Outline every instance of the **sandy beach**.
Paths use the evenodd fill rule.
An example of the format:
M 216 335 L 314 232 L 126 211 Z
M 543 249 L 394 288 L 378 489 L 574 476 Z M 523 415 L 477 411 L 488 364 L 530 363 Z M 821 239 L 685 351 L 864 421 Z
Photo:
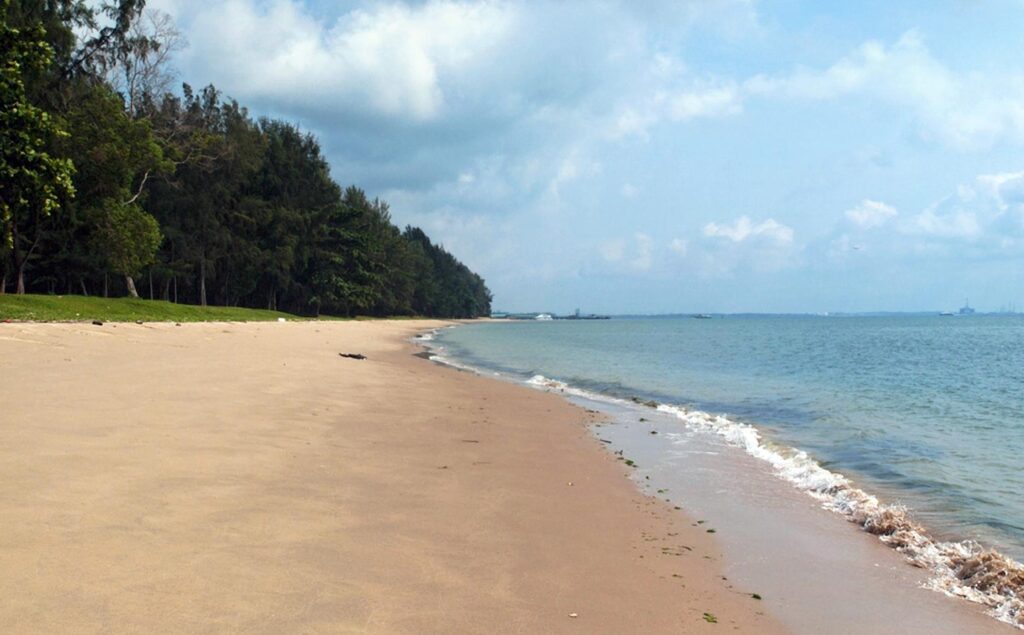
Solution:
M 713 537 L 671 506 L 639 494 L 622 465 L 586 430 L 592 414 L 551 395 L 437 366 L 419 356 L 409 338 L 439 321 L 156 324 L 0 324 L 0 580 L 0 623 L 8 633 L 236 632 L 264 633 L 466 633 L 783 632 L 748 589 L 734 587 L 722 574 L 721 556 Z M 339 357 L 339 353 L 364 353 L 365 361 Z

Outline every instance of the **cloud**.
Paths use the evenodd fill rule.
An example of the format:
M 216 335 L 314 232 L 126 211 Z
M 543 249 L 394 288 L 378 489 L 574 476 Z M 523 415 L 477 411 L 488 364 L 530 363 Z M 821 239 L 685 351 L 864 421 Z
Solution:
M 897 215 L 896 209 L 884 203 L 868 199 L 864 199 L 859 205 L 845 212 L 845 216 L 853 223 L 861 229 L 868 229 L 882 226 L 889 220 Z
M 741 243 L 749 239 L 764 238 L 777 243 L 785 244 L 793 241 L 794 233 L 792 229 L 770 218 L 757 224 L 753 223 L 747 216 L 742 216 L 731 224 L 707 223 L 703 229 L 703 234 L 708 237 L 724 238 L 736 243 Z
M 420 121 L 438 118 L 446 107 L 445 81 L 489 61 L 508 35 L 517 17 L 511 5 L 497 3 L 431 2 L 416 6 L 385 4 L 352 11 L 331 22 L 317 20 L 296 3 L 279 0 L 262 6 L 246 0 L 215 3 L 199 12 L 191 26 L 190 40 L 195 42 L 188 56 L 205 63 L 209 74 L 230 84 L 234 91 L 280 103 L 321 102 L 336 111 L 349 111 Z
M 658 86 L 649 97 L 639 99 L 624 106 L 615 119 L 610 138 L 615 139 L 632 136 L 647 138 L 650 128 L 664 121 L 683 122 L 703 118 L 720 118 L 740 114 L 743 110 L 743 94 L 735 83 L 727 80 L 713 79 L 697 80 L 686 77 L 682 69 L 671 72 L 682 76 L 669 79 L 659 77 L 656 86 L 663 81 L 670 84 L 689 84 L 683 87 L 675 86 L 668 89 Z M 665 56 L 659 54 L 652 63 L 656 69 L 651 75 L 658 76 L 670 73 L 664 70 Z
M 677 121 L 684 121 L 699 117 L 720 117 L 737 114 L 742 111 L 741 97 L 736 86 L 730 83 L 726 83 L 721 85 L 699 88 L 689 91 L 684 91 L 669 95 L 666 99 L 670 118 Z
M 864 232 L 851 236 L 840 224 L 822 252 L 832 262 L 846 262 L 857 254 L 872 253 L 872 258 L 890 262 L 908 259 L 912 261 L 954 259 L 963 263 L 1003 257 L 1019 257 L 1024 244 L 1024 171 L 977 175 L 971 182 L 958 185 L 951 194 L 935 202 L 914 214 L 898 215 L 892 207 L 876 201 L 865 200 L 858 207 L 846 212 L 846 216 L 859 230 L 876 229 L 885 225 L 885 232 Z
M 963 244 L 974 243 L 991 254 L 1008 249 L 1017 249 L 1024 241 L 1024 171 L 977 175 L 973 182 L 958 186 L 954 193 L 940 200 L 898 226 L 900 231 L 906 235 Z
M 874 40 L 865 43 L 824 70 L 799 69 L 791 74 L 778 76 L 760 75 L 748 79 L 743 85 L 745 95 L 810 100 L 831 100 L 860 95 L 874 98 L 913 113 L 923 137 L 963 149 L 972 150 L 986 148 L 1006 137 L 1024 141 L 1024 77 L 1010 74 L 964 74 L 953 71 L 933 56 L 919 33 L 911 29 L 890 45 Z
M 731 223 L 721 223 L 711 222 L 704 225 L 702 233 L 705 240 L 693 250 L 693 260 L 697 265 L 700 276 L 706 278 L 730 277 L 740 271 L 764 273 L 775 272 L 798 265 L 803 246 L 795 244 L 793 229 L 771 218 L 756 223 L 746 216 L 741 216 Z
M 982 233 L 982 228 L 974 212 L 959 210 L 944 214 L 938 214 L 934 208 L 930 208 L 909 219 L 900 228 L 903 233 L 914 235 L 922 235 L 946 238 L 974 239 Z
M 669 243 L 669 249 L 677 255 L 681 257 L 687 255 L 689 245 L 685 239 L 675 238 Z
M 701 77 L 689 71 L 685 65 L 664 55 L 654 56 L 646 73 L 654 80 L 648 96 L 622 108 L 617 118 L 613 136 L 647 136 L 651 127 L 665 121 L 684 122 L 700 118 L 733 116 L 742 113 L 750 100 L 828 101 L 857 98 L 870 99 L 911 114 L 921 138 L 965 150 L 985 149 L 1004 139 L 1024 141 L 1024 75 L 1008 73 L 962 73 L 954 71 L 934 56 L 919 32 L 910 29 L 891 44 L 875 40 L 866 41 L 848 54 L 823 69 L 799 67 L 789 73 L 757 74 L 742 80 L 714 75 Z

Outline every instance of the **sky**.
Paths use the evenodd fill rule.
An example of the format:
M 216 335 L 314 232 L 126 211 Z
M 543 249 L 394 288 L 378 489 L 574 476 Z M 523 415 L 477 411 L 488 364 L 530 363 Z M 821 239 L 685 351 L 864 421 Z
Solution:
M 339 184 L 355 184 L 390 203 L 395 223 L 417 225 L 487 280 L 498 310 L 620 313 L 952 310 L 969 301 L 982 311 L 1024 302 L 1024 0 L 800 2 L 794 0 L 534 1 L 331 2 L 326 0 L 149 0 L 149 8 L 172 14 L 187 43 L 174 62 L 181 79 L 196 87 L 211 83 L 258 115 L 288 119 L 319 138 Z

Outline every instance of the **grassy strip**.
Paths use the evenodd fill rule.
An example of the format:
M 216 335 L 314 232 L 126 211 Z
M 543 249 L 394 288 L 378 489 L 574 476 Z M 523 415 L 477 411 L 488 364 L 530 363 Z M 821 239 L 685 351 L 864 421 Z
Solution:
M 142 321 L 187 322 L 214 321 L 272 321 L 282 317 L 288 319 L 306 319 L 291 314 L 275 311 L 228 307 L 205 307 L 152 300 L 121 298 L 106 298 L 81 296 L 29 295 L 9 295 L 0 295 L 0 321 L 88 321 L 97 320 L 117 322 Z

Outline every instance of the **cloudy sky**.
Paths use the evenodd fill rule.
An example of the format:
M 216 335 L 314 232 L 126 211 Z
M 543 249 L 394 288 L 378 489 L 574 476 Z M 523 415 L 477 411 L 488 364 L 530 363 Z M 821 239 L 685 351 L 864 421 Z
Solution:
M 498 309 L 601 312 L 810 311 L 954 309 L 968 297 L 981 310 L 1024 300 L 1024 3 L 1019 0 L 966 0 L 819 2 L 732 0 L 503 2 L 499 1 L 349 2 L 282 0 L 150 0 L 149 6 L 172 14 L 189 43 L 176 59 L 181 78 L 198 87 L 211 82 L 254 112 L 294 120 L 320 138 L 340 184 L 354 183 L 391 203 L 395 222 L 420 226 L 488 280 Z

